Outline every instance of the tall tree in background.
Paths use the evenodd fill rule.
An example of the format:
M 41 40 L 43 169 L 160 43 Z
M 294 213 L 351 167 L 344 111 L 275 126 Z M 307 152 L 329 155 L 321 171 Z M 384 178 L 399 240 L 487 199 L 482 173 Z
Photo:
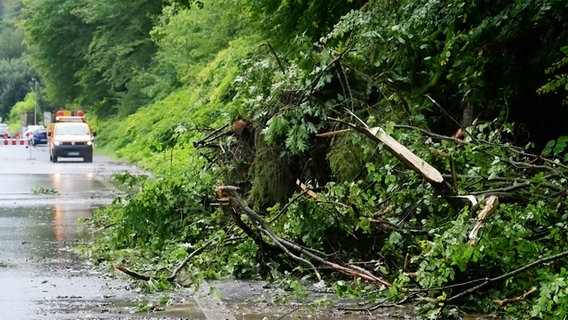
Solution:
M 3 0 L 1 3 L 1 10 L 2 22 L 4 26 L 15 27 L 20 18 L 21 11 L 23 7 L 22 0 Z
M 51 100 L 61 104 L 78 103 L 87 108 L 91 107 L 101 115 L 114 113 L 121 97 L 126 93 L 128 84 L 132 77 L 149 66 L 156 49 L 149 35 L 156 17 L 161 12 L 163 1 L 138 0 L 129 3 L 106 0 L 96 2 L 61 0 L 57 1 L 25 0 L 23 27 L 26 33 L 26 39 L 33 51 L 32 62 L 44 77 L 47 85 L 47 92 Z
M 273 39 L 279 42 L 284 47 L 289 40 L 291 36 L 306 36 L 314 42 L 319 40 L 319 38 L 331 31 L 336 22 L 344 15 L 350 11 L 358 9 L 367 1 L 358 0 L 344 1 L 322 1 L 300 0 L 285 1 L 281 0 L 269 0 L 265 1 L 247 1 L 253 16 L 258 18 L 263 29 L 262 31 L 267 39 Z
M 24 15 L 23 26 L 27 43 L 32 50 L 31 63 L 42 76 L 46 85 L 44 92 L 53 103 L 60 105 L 66 105 L 80 96 L 83 91 L 77 80 L 77 72 L 87 64 L 84 58 L 87 52 L 94 28 L 86 24 L 71 12 L 76 8 L 76 1 L 58 1 L 24 0 Z M 92 90 L 100 88 L 100 84 Z
M 0 115 L 4 120 L 9 115 L 11 108 L 25 97 L 27 93 L 33 90 L 31 79 L 36 76 L 27 63 L 22 59 L 0 59 Z
M 24 98 L 28 92 L 32 90 L 31 84 L 32 78 L 37 76 L 27 62 L 27 55 L 28 53 L 24 44 L 24 36 L 22 31 L 18 28 L 17 23 L 19 20 L 22 3 L 21 0 L 6 0 L 1 2 L 0 9 L 1 11 L 0 36 L 0 115 L 5 121 L 13 105 Z
M 19 29 L 14 28 L 10 27 L 3 27 L 0 32 L 0 43 L 2 44 L 0 47 L 0 57 L 3 59 L 19 59 L 26 53 L 26 49 L 24 43 L 24 39 L 23 32 Z
M 140 0 L 121 2 L 104 0 L 95 2 L 87 1 L 73 11 L 80 18 L 82 22 L 94 27 L 86 55 L 84 57 L 86 64 L 78 73 L 78 80 L 84 91 L 80 103 L 88 105 L 98 105 L 98 113 L 103 114 L 113 114 L 111 107 L 120 103 L 119 99 L 128 92 L 128 83 L 139 73 L 144 71 L 151 66 L 153 56 L 156 52 L 156 48 L 150 37 L 150 33 L 156 20 L 162 9 L 162 1 Z M 95 91 L 88 91 L 102 83 L 106 89 L 106 97 Z M 105 105 L 97 104 L 100 100 L 105 100 L 109 103 Z
M 156 52 L 156 47 L 150 36 L 150 32 L 161 13 L 163 7 L 172 6 L 179 9 L 203 6 L 202 2 L 193 0 L 138 0 L 127 2 L 108 0 L 93 1 L 53 0 L 23 0 L 24 8 L 24 19 L 22 24 L 25 31 L 26 41 L 32 50 L 31 62 L 45 80 L 48 98 L 55 104 L 62 105 L 73 103 L 79 104 L 83 108 L 89 108 L 101 115 L 113 114 L 117 112 L 130 113 L 148 101 L 145 92 L 145 85 L 140 85 L 140 80 L 132 81 L 139 74 L 145 75 L 147 69 L 152 67 L 152 59 Z M 138 99 L 132 97 L 143 97 Z

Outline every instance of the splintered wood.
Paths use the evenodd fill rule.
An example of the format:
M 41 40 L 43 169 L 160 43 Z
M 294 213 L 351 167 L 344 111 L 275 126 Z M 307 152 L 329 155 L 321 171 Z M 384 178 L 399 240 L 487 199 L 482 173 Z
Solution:
M 317 193 L 316 193 L 310 189 L 303 183 L 298 179 L 296 180 L 296 184 L 300 187 L 303 192 L 307 194 L 311 197 L 315 199 L 317 199 Z
M 382 127 L 369 127 L 358 118 L 352 114 L 362 125 L 360 126 L 347 122 L 337 118 L 329 118 L 330 121 L 341 123 L 349 127 L 349 129 L 318 134 L 317 137 L 330 137 L 355 131 L 363 134 L 376 143 L 382 143 L 389 152 L 411 169 L 417 173 L 423 178 L 432 186 L 439 197 L 443 198 L 453 207 L 459 210 L 465 206 L 471 207 L 476 201 L 471 201 L 467 197 L 459 196 L 454 188 L 447 183 L 440 172 L 426 161 L 415 154 L 410 150 L 388 134 Z
M 391 152 L 395 156 L 409 167 L 420 174 L 423 178 L 432 183 L 441 184 L 444 180 L 442 175 L 438 170 L 422 159 L 414 154 L 414 153 L 389 135 L 380 127 L 374 127 L 369 129 L 368 128 L 369 133 L 384 144 Z
M 473 245 L 477 243 L 479 239 L 478 234 L 488 217 L 496 211 L 498 206 L 498 196 L 489 196 L 485 202 L 485 207 L 481 211 L 478 216 L 475 225 L 469 234 L 469 239 L 468 244 Z

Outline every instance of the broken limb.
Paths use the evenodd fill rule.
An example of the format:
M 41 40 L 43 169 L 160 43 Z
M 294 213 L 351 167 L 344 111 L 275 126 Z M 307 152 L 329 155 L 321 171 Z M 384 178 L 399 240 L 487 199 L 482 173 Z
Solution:
M 501 299 L 503 300 L 497 299 L 492 302 L 502 307 L 504 307 L 512 303 L 521 301 L 526 300 L 527 297 L 537 291 L 537 287 L 532 287 L 531 289 L 521 295 L 511 299 Z
M 478 235 L 479 232 L 485 223 L 488 217 L 492 215 L 497 209 L 499 204 L 498 197 L 494 196 L 490 196 L 485 202 L 485 206 L 478 215 L 475 225 L 469 234 L 468 238 L 469 238 L 468 244 L 472 245 L 477 244 L 478 240 L 479 240 Z
M 193 257 L 199 254 L 205 250 L 216 238 L 212 239 L 211 239 L 195 250 L 190 253 L 176 268 L 167 279 L 167 280 L 171 282 L 174 281 L 177 276 L 181 271 Z
M 259 233 L 255 232 L 252 228 L 245 223 L 244 222 L 234 208 L 231 208 L 231 212 L 230 214 L 232 219 L 236 226 L 240 228 L 243 232 L 255 242 L 260 248 L 273 250 L 277 247 L 273 245 L 266 242 Z
M 281 209 L 268 223 L 271 224 L 275 221 L 288 210 L 289 206 L 302 196 L 307 193 L 307 192 L 303 190 L 302 192 L 298 194 Z
M 317 134 L 316 133 L 316 137 L 322 138 L 331 137 L 339 135 L 342 135 L 353 132 L 355 130 L 351 129 L 345 129 L 341 130 L 333 131 Z
M 307 265 L 314 271 L 319 281 L 322 278 L 316 268 L 310 260 L 314 261 L 332 268 L 347 275 L 360 278 L 371 283 L 387 286 L 391 286 L 391 284 L 385 280 L 373 275 L 366 269 L 364 273 L 360 268 L 353 268 L 329 261 L 322 257 L 324 254 L 315 250 L 301 246 L 295 243 L 280 237 L 273 233 L 270 229 L 267 222 L 258 214 L 245 204 L 240 196 L 238 187 L 230 186 L 219 186 L 216 193 L 226 195 L 230 198 L 230 206 L 238 208 L 244 212 L 248 216 L 255 228 L 264 235 L 271 239 L 274 244 L 290 257 Z M 309 260 L 300 256 L 303 255 L 310 259 Z
M 310 196 L 315 199 L 318 197 L 316 193 L 309 188 L 303 183 L 298 179 L 297 178 L 296 183 L 300 188 L 304 192 L 308 194 Z
M 274 243 L 278 247 L 287 254 L 294 259 L 304 263 L 314 270 L 318 280 L 321 280 L 321 276 L 313 264 L 307 260 L 291 252 L 289 246 L 284 245 L 285 242 L 282 241 L 269 229 L 268 224 L 264 219 L 245 204 L 238 193 L 239 188 L 232 186 L 217 187 L 217 193 L 227 194 L 231 200 L 229 204 L 233 206 L 235 204 L 244 211 L 247 216 L 249 217 L 257 229 L 263 234 L 270 238 Z
M 152 278 L 151 277 L 144 275 L 140 274 L 125 267 L 125 266 L 121 264 L 117 264 L 113 266 L 118 270 L 121 271 L 126 274 L 130 276 L 135 279 L 139 280 L 148 281 Z
M 555 255 L 541 259 L 507 273 L 491 278 L 483 278 L 441 287 L 413 290 L 408 290 L 410 294 L 404 297 L 396 303 L 383 304 L 386 300 L 373 306 L 365 308 L 350 308 L 344 310 L 359 311 L 372 311 L 381 308 L 391 307 L 403 304 L 410 301 L 414 301 L 418 300 L 423 301 L 427 301 L 434 304 L 442 303 L 447 304 L 460 298 L 472 293 L 477 290 L 489 284 L 513 277 L 525 271 L 545 263 L 561 259 L 568 256 L 568 250 Z M 444 300 L 439 300 L 434 298 L 424 297 L 423 294 L 434 291 L 438 291 L 457 288 L 472 285 L 476 285 Z M 519 297 L 509 300 L 518 301 L 533 293 L 533 288 Z M 510 302 L 507 300 L 502 300 L 502 302 L 506 303 Z M 495 303 L 500 304 L 496 300 Z
M 286 69 L 284 67 L 280 58 L 277 54 L 272 45 L 268 40 L 265 44 L 268 48 L 275 58 L 279 67 L 281 72 L 284 74 L 286 73 Z
M 420 132 L 424 135 L 428 137 L 432 138 L 436 140 L 441 140 L 452 141 L 456 142 L 460 144 L 469 144 L 470 142 L 450 136 L 443 135 L 437 134 L 421 128 L 413 126 L 405 125 L 400 125 L 396 124 L 397 125 L 394 125 L 395 130 L 397 128 L 411 130 L 415 130 Z
M 362 125 L 357 125 L 335 118 L 329 118 L 330 121 L 337 122 L 345 125 L 358 132 L 363 134 L 376 143 L 382 143 L 388 151 L 408 167 L 417 173 L 429 183 L 435 190 L 438 195 L 442 197 L 456 209 L 460 209 L 465 206 L 471 206 L 470 201 L 460 198 L 456 192 L 444 179 L 441 173 L 435 168 L 424 160 L 419 157 L 403 145 L 389 135 L 380 127 L 369 128 L 362 120 L 356 118 Z
M 193 257 L 203 252 L 210 245 L 211 245 L 216 238 L 213 238 L 203 244 L 198 248 L 191 252 L 176 268 L 167 279 L 168 281 L 173 282 L 177 276 L 181 271 Z M 128 275 L 137 280 L 148 281 L 154 278 L 150 276 L 144 275 L 129 269 L 121 264 L 117 264 L 113 266 L 118 270 Z
M 225 125 L 221 127 L 216 129 L 205 137 L 200 140 L 194 142 L 194 147 L 198 148 L 206 145 L 212 141 L 213 141 L 225 135 L 227 135 L 227 131 L 223 131 L 229 126 Z

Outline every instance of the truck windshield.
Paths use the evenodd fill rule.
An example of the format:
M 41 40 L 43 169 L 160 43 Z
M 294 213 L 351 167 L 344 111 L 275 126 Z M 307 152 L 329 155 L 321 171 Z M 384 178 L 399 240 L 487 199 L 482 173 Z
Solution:
M 89 133 L 89 128 L 87 124 L 81 123 L 59 123 L 59 124 L 55 126 L 55 134 L 60 135 L 88 135 Z

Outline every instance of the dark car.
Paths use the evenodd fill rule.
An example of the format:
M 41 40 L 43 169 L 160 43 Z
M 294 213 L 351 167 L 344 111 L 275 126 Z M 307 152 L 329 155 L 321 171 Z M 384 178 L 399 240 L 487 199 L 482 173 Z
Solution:
M 41 126 L 42 127 L 35 127 L 27 130 L 24 134 L 24 136 L 28 138 L 30 140 L 30 144 L 34 146 L 40 144 L 47 144 L 47 130 L 45 127 Z
M 32 132 L 32 138 L 31 142 L 34 146 L 38 144 L 47 144 L 47 131 L 45 128 L 41 128 L 33 131 Z

